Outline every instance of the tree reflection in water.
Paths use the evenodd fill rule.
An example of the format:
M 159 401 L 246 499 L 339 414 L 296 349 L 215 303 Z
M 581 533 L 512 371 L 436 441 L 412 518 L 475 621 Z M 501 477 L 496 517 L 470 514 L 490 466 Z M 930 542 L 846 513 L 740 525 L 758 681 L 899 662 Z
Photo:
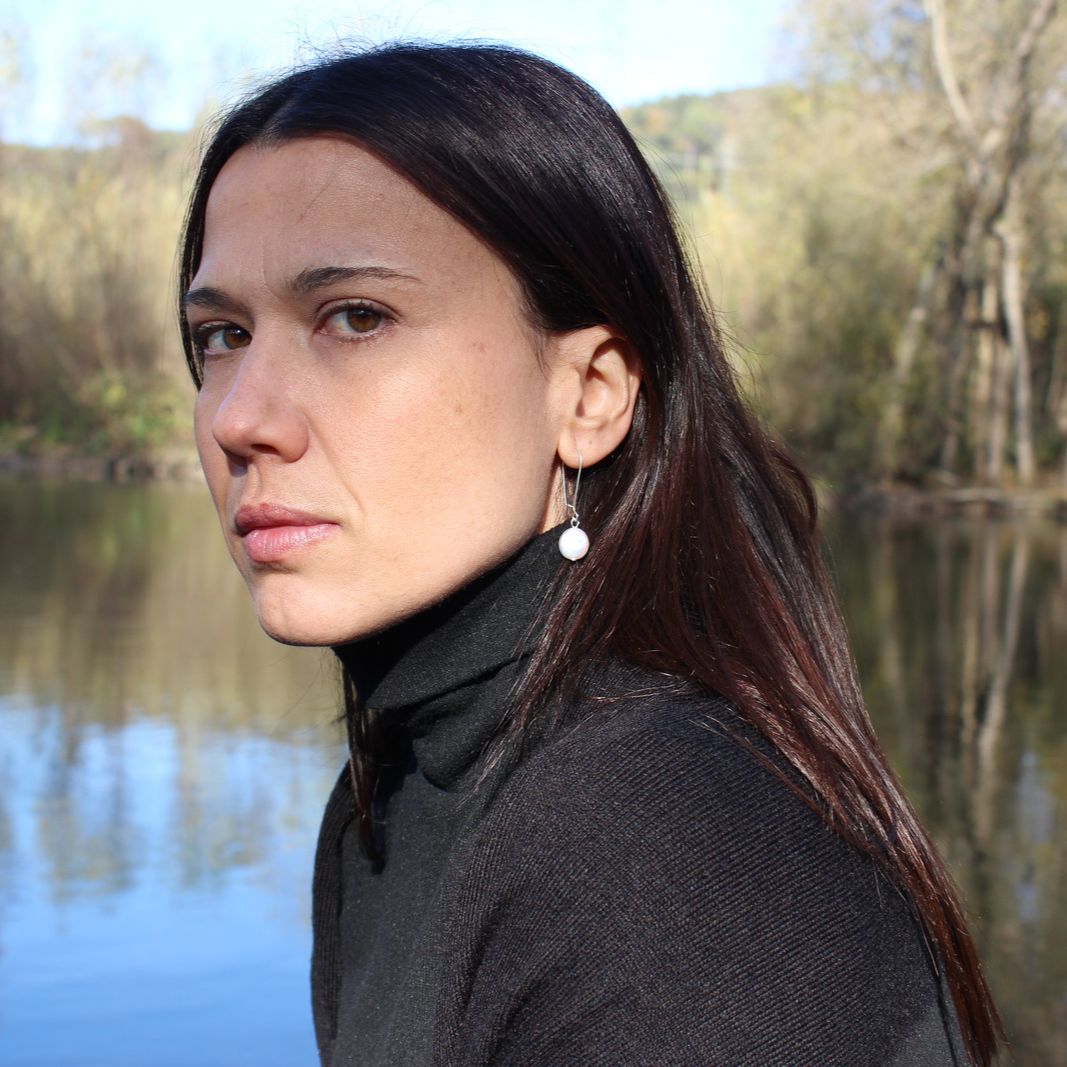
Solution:
M 205 494 L 192 488 L 76 486 L 0 483 L 0 555 L 6 570 L 0 588 L 0 1001 L 0 1061 L 41 1066 L 101 1047 L 100 1067 L 140 1063 L 145 1041 L 168 1027 L 214 1027 L 209 1062 L 299 1063 L 312 1054 L 306 995 L 308 883 L 315 828 L 340 760 L 332 664 L 327 653 L 279 648 L 260 633 L 222 544 Z M 829 519 L 828 541 L 872 714 L 887 750 L 962 886 L 1020 1064 L 1067 1065 L 1067 528 L 988 520 L 901 523 L 839 515 Z M 59 1021 L 74 997 L 85 1011 L 77 1026 L 51 1028 L 45 1046 L 33 1014 Z M 215 973 L 228 975 L 225 998 L 186 1003 L 177 992 L 209 989 Z M 122 969 L 137 975 L 126 1016 L 114 1000 Z M 287 975 L 286 994 L 270 994 L 257 980 L 273 968 Z M 189 1062 L 189 1050 L 178 1048 L 172 1061 L 153 1055 L 157 1067 Z
M 828 536 L 864 687 L 880 737 L 962 888 L 1019 1064 L 1067 1065 L 1067 668 L 1067 527 L 989 519 L 901 522 L 834 516 Z
M 245 1063 L 285 1067 L 314 1058 L 307 990 L 310 867 L 318 817 L 341 762 L 330 654 L 281 648 L 261 634 L 220 539 L 206 494 L 190 487 L 151 488 L 0 483 L 0 553 L 6 572 L 0 589 L 0 1061 L 8 1067 L 133 1067 L 144 1063 L 147 1048 L 156 1067 Z

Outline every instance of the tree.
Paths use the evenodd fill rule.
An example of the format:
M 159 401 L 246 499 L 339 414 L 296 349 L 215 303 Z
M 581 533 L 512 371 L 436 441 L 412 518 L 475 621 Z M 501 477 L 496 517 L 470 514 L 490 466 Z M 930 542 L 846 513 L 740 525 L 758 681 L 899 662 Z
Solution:
M 1016 481 L 1028 486 L 1036 477 L 1032 360 L 1027 328 L 1028 264 L 1028 177 L 1035 151 L 1033 132 L 1036 107 L 1050 103 L 1062 123 L 1062 101 L 1049 92 L 1063 69 L 1062 62 L 1038 64 L 1056 15 L 1057 0 L 935 0 L 886 6 L 874 0 L 863 5 L 867 23 L 853 11 L 852 25 L 865 28 L 852 39 L 864 61 L 867 81 L 878 71 L 877 83 L 894 98 L 918 94 L 928 100 L 929 117 L 923 129 L 909 131 L 910 165 L 930 166 L 948 197 L 949 208 L 917 277 L 914 297 L 896 345 L 893 382 L 883 417 L 883 463 L 890 474 L 897 468 L 906 419 L 904 409 L 907 388 L 925 344 L 930 346 L 944 377 L 945 391 L 940 466 L 946 474 L 957 475 L 963 443 L 970 445 L 975 476 L 989 484 L 1002 481 L 1009 445 L 1013 445 Z M 827 16 L 826 4 L 811 4 L 816 21 Z

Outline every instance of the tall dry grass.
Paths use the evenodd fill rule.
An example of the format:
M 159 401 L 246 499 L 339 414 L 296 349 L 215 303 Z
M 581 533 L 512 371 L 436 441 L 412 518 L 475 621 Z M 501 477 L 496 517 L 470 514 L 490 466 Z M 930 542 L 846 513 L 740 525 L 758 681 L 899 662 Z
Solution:
M 128 118 L 98 127 L 98 144 L 91 148 L 31 148 L 4 144 L 0 150 L 0 445 L 23 449 L 66 446 L 89 452 L 145 451 L 173 441 L 185 416 L 187 396 L 173 310 L 173 263 L 191 157 L 191 138 L 156 133 Z

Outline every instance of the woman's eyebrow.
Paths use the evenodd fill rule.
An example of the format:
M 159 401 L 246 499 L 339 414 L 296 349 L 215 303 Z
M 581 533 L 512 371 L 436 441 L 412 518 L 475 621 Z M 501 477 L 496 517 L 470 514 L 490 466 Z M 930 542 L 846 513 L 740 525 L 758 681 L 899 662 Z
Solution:
M 355 267 L 351 266 L 325 266 L 304 268 L 290 281 L 290 288 L 296 293 L 307 294 L 343 281 L 374 279 L 401 280 L 419 282 L 417 278 L 398 270 L 382 266 L 367 265 Z
M 182 302 L 185 310 L 195 307 L 210 311 L 214 311 L 235 314 L 243 312 L 244 308 L 240 303 L 219 289 L 209 286 L 205 286 L 189 290 L 185 295 Z
M 304 296 L 342 281 L 374 279 L 411 281 L 421 285 L 420 280 L 414 276 L 392 268 L 374 265 L 361 266 L 324 266 L 304 268 L 289 281 L 289 290 Z M 220 289 L 210 286 L 203 286 L 191 290 L 182 298 L 185 310 L 195 307 L 210 311 L 238 314 L 244 311 L 243 305 Z

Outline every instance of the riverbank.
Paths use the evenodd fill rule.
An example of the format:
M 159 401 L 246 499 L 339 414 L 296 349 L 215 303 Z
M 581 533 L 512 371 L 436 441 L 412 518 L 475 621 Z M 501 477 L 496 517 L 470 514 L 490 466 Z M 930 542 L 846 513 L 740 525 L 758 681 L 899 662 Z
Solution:
M 202 476 L 197 455 L 194 449 L 176 447 L 139 455 L 87 455 L 65 450 L 56 450 L 30 454 L 16 453 L 0 454 L 0 477 L 91 482 L 179 482 L 198 481 Z
M 973 486 L 916 488 L 912 486 L 891 485 L 841 493 L 820 494 L 820 502 L 830 509 L 856 513 L 864 513 L 904 518 L 941 517 L 957 515 L 973 517 L 1036 517 L 1067 523 L 1067 488 L 1005 489 Z

